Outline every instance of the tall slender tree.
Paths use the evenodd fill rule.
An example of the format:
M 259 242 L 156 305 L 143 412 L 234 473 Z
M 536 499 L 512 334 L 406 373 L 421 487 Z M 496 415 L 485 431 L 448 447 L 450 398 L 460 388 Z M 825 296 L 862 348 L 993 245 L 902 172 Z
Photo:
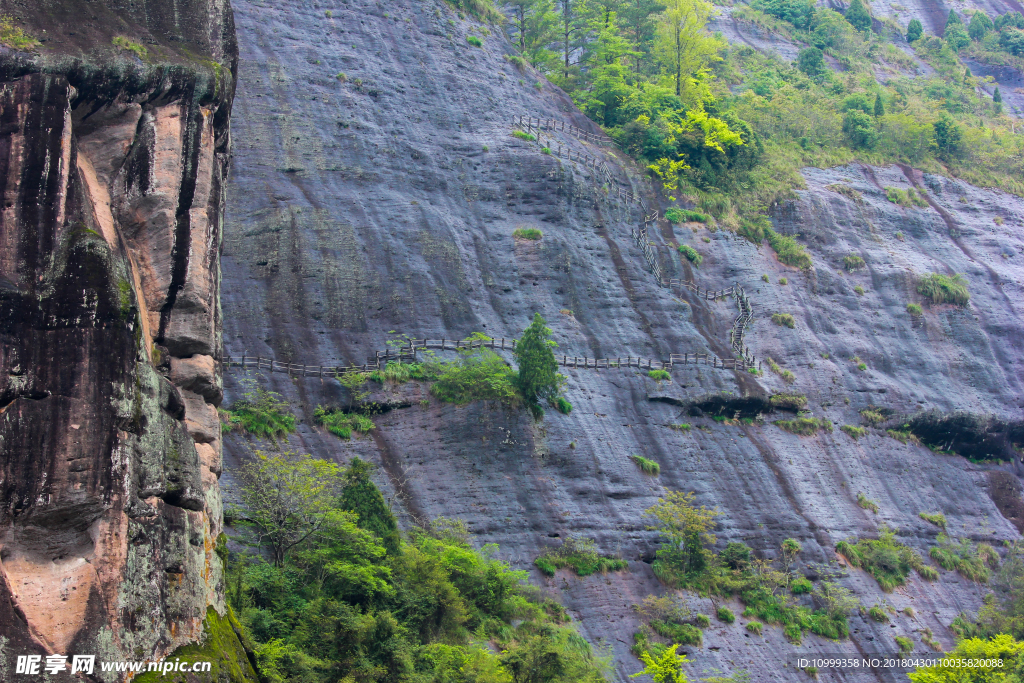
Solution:
M 543 63 L 554 55 L 546 48 L 557 37 L 558 16 L 554 11 L 552 0 L 511 0 L 507 5 L 511 14 L 509 21 L 513 38 L 519 47 L 520 53 L 538 68 L 543 68 Z
M 623 34 L 629 39 L 636 54 L 633 59 L 633 68 L 635 74 L 643 74 L 645 65 L 649 63 L 650 55 L 654 41 L 657 15 L 667 8 L 661 0 L 622 0 L 618 15 Z
M 687 88 L 686 84 L 705 69 L 717 56 L 720 42 L 707 33 L 706 24 L 715 13 L 713 6 L 704 0 L 666 0 L 666 9 L 660 17 L 655 46 L 656 52 L 673 80 L 675 87 L 675 94 L 680 97 Z

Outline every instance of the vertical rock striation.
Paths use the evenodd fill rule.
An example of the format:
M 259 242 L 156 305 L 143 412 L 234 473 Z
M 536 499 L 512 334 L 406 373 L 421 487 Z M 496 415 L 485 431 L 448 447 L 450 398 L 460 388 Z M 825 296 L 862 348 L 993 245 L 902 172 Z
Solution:
M 222 522 L 219 484 L 221 453 L 217 408 L 222 396 L 217 353 L 220 332 L 218 255 L 236 55 L 231 8 L 226 1 L 138 3 L 126 11 L 117 2 L 68 2 L 17 10 L 16 20 L 43 43 L 35 55 L 6 51 L 0 57 L 0 370 L 0 627 L 8 653 L 96 654 L 100 660 L 159 659 L 183 645 L 203 639 L 208 606 L 224 615 L 222 566 L 216 550 Z M 131 53 L 112 46 L 112 37 L 123 34 L 144 48 Z

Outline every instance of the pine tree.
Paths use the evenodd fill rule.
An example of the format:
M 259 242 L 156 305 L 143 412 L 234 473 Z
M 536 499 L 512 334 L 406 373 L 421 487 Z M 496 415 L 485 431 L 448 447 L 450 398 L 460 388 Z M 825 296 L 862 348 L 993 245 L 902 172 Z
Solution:
M 370 465 L 354 456 L 349 467 L 344 474 L 345 483 L 341 493 L 339 502 L 341 508 L 355 512 L 358 516 L 358 526 L 377 535 L 381 540 L 388 553 L 394 555 L 399 551 L 400 537 L 395 518 L 387 506 L 379 490 L 369 477 Z
M 1002 99 L 1000 91 L 998 87 L 995 87 L 993 95 L 993 101 L 995 114 L 998 115 L 1002 113 Z
M 884 104 L 880 93 L 876 95 L 876 99 L 874 105 L 874 115 L 876 118 L 884 115 L 885 113 Z
M 870 31 L 872 24 L 871 16 L 861 0 L 852 0 L 849 7 L 844 15 L 847 21 L 856 29 L 860 31 Z
M 954 24 L 958 24 L 962 25 L 961 20 L 954 10 L 950 9 L 945 26 L 943 35 L 945 36 L 945 30 L 950 29 L 948 28 Z
M 979 10 L 974 13 L 970 22 L 968 29 L 968 33 L 971 39 L 977 41 L 981 41 L 989 31 L 993 30 L 993 24 L 985 12 Z
M 912 43 L 920 38 L 923 33 L 923 28 L 921 22 L 915 18 L 909 22 L 906 37 L 908 43 Z
M 525 330 L 514 351 L 514 355 L 519 367 L 516 384 L 524 399 L 531 404 L 537 403 L 539 399 L 552 397 L 558 393 L 558 382 L 557 365 L 552 348 L 555 344 L 550 340 L 551 330 L 546 327 L 544 318 L 537 312 L 530 326 Z

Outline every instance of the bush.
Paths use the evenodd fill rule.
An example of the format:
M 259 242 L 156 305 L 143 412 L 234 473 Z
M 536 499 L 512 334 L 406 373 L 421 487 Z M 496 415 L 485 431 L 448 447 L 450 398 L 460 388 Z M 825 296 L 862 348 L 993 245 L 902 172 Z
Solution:
M 889 622 L 889 616 L 882 607 L 875 605 L 868 610 L 868 616 L 873 620 L 879 623 L 885 623 Z
M 512 237 L 517 240 L 528 240 L 536 242 L 537 241 L 544 237 L 544 233 L 536 227 L 516 227 L 512 232 Z
M 924 196 L 924 191 L 920 190 L 916 191 L 912 188 L 905 190 L 892 187 L 885 187 L 886 195 L 888 200 L 905 208 L 908 208 L 912 206 L 927 207 L 928 203 Z
M 862 257 L 855 255 L 849 255 L 843 258 L 843 266 L 846 271 L 853 271 L 862 268 L 866 266 L 864 259 Z
M 572 410 L 572 406 L 570 402 L 563 397 L 559 396 L 554 401 L 554 406 L 560 413 L 568 415 Z
M 862 296 L 866 293 L 863 287 L 859 285 L 858 285 L 854 287 L 854 291 L 857 295 Z
M 674 424 L 669 425 L 670 428 L 679 431 L 683 432 L 687 432 L 691 429 L 691 425 L 687 423 L 680 423 Z
M 876 502 L 866 497 L 866 495 L 862 493 L 858 493 L 857 498 L 857 503 L 861 508 L 869 510 L 873 513 L 878 514 L 879 506 Z
M 979 553 L 979 549 L 967 539 L 963 539 L 958 543 L 953 543 L 944 533 L 940 533 L 937 539 L 938 545 L 931 548 L 929 554 L 942 568 L 950 571 L 954 570 L 969 580 L 984 583 L 988 582 L 989 570 L 986 565 L 989 558 L 988 553 Z M 990 546 L 984 546 L 990 550 Z
M 675 207 L 671 207 L 665 211 L 665 219 L 674 224 L 682 222 L 694 222 L 707 223 L 712 219 L 709 215 L 695 211 L 688 210 Z
M 867 369 L 867 365 L 862 362 L 857 364 L 857 369 L 861 371 L 866 371 Z
M 874 577 L 883 591 L 890 592 L 899 586 L 904 585 L 909 574 L 913 570 L 927 580 L 933 580 L 933 576 L 938 578 L 934 568 L 925 565 L 923 559 L 912 549 L 896 541 L 894 532 L 883 524 L 878 540 L 861 539 L 854 544 L 843 541 L 836 545 L 836 551 L 846 557 L 852 566 L 862 568 Z
M 930 513 L 922 512 L 918 514 L 920 518 L 933 524 L 945 530 L 947 525 L 947 521 L 943 513 Z
M 791 314 L 785 313 L 774 313 L 771 319 L 773 323 L 779 326 L 787 327 L 791 329 L 795 327 L 795 319 Z
M 578 576 L 583 577 L 599 572 L 604 573 L 608 571 L 620 571 L 628 568 L 628 564 L 625 560 L 605 557 L 598 554 L 595 540 L 572 535 L 565 540 L 560 548 L 546 552 L 535 560 L 535 566 L 548 576 L 552 576 L 558 568 L 569 567 L 573 569 Z
M 648 377 L 654 380 L 659 381 L 667 381 L 671 380 L 671 376 L 669 372 L 665 370 L 661 369 L 651 370 L 648 373 Z
M 515 130 L 512 133 L 513 136 L 519 139 L 530 142 L 534 141 L 538 138 L 532 134 L 522 131 Z
M 870 426 L 877 426 L 887 421 L 888 419 L 887 415 L 881 410 L 871 407 L 862 409 L 859 414 Z
M 314 419 L 316 423 L 322 425 L 331 433 L 344 439 L 349 439 L 353 431 L 362 432 L 367 432 L 375 428 L 375 424 L 366 416 L 356 413 L 345 413 L 341 409 L 319 406 L 314 411 Z
M 774 408 L 793 412 L 797 412 L 807 406 L 807 396 L 787 393 L 778 393 L 769 396 L 769 404 Z
M 521 71 L 525 70 L 528 64 L 528 63 L 522 56 L 506 54 L 504 58 L 517 69 Z
M 910 638 L 902 636 L 895 636 L 895 640 L 900 652 L 903 654 L 908 654 L 912 652 L 914 648 L 914 643 Z
M 124 36 L 117 36 L 112 39 L 112 45 L 121 49 L 132 53 L 137 56 L 140 60 L 144 60 L 148 54 L 148 50 L 140 42 L 134 41 Z
M 434 372 L 436 368 L 432 364 L 422 363 L 404 363 L 396 361 L 388 361 L 383 369 L 372 371 L 366 375 L 366 379 L 382 384 L 401 384 L 415 380 L 432 380 L 437 378 Z
M 929 299 L 935 304 L 949 303 L 959 306 L 966 306 L 969 300 L 969 295 L 966 281 L 960 274 L 956 274 L 951 277 L 936 273 L 932 273 L 918 281 L 917 292 Z
M 630 458 L 637 464 L 641 471 L 652 476 L 656 476 L 660 474 L 660 465 L 655 461 L 651 460 L 639 455 L 631 455 Z
M 289 406 L 278 393 L 265 390 L 251 383 L 249 390 L 243 393 L 243 398 L 235 402 L 227 409 L 220 412 L 224 431 L 239 431 L 250 434 L 258 438 L 273 440 L 295 431 L 296 419 Z
M 799 577 L 790 584 L 790 591 L 795 595 L 808 594 L 813 590 L 813 585 L 810 580 L 805 577 Z
M 677 250 L 696 266 L 700 265 L 703 259 L 701 255 L 692 247 L 688 245 L 678 245 Z
M 470 35 L 471 36 L 467 36 L 467 43 L 475 47 L 482 47 L 483 41 L 478 37 Z
M 785 277 L 780 277 L 778 283 L 781 285 L 788 285 L 788 279 Z
M 698 613 L 694 618 L 694 621 L 697 626 L 701 628 L 706 628 L 710 626 L 710 617 L 707 615 Z
M 904 444 L 912 443 L 916 444 L 920 444 L 919 438 L 909 430 L 904 430 L 890 429 L 886 431 L 888 436 Z
M 7 47 L 17 50 L 24 51 L 30 50 L 38 45 L 37 41 L 28 35 L 20 28 L 14 26 L 12 17 L 8 15 L 2 15 L 0 18 L 0 43 Z
M 459 351 L 460 358 L 455 361 L 438 363 L 436 367 L 437 381 L 430 387 L 430 392 L 442 401 L 458 404 L 465 404 L 477 400 L 499 400 L 510 406 L 520 405 L 523 398 L 516 386 L 517 374 L 504 360 L 490 349 L 481 348 Z
M 721 621 L 728 624 L 732 624 L 735 620 L 735 616 L 731 609 L 725 606 L 720 606 L 717 611 L 717 618 Z
M 779 234 L 770 228 L 766 228 L 765 233 L 770 245 L 777 255 L 781 263 L 806 270 L 810 268 L 812 264 L 810 256 L 798 242 L 792 237 Z
M 828 420 L 824 418 L 816 418 L 799 417 L 789 420 L 777 420 L 773 424 L 788 432 L 802 436 L 810 436 L 819 431 L 826 431 L 831 432 L 833 429 L 833 424 Z
M 867 435 L 867 428 L 849 425 L 842 425 L 841 430 L 855 440 Z
M 761 635 L 763 626 L 760 622 L 755 621 L 751 621 L 745 625 L 746 630 L 756 635 Z
M 677 623 L 658 620 L 652 620 L 650 624 L 654 631 L 663 637 L 667 638 L 676 643 L 700 647 L 703 635 L 699 628 L 693 625 L 685 623 Z

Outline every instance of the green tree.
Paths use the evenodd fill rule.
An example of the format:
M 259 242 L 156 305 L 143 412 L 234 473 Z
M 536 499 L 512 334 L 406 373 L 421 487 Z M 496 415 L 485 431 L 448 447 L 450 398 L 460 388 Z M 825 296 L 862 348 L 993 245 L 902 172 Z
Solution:
M 630 75 L 628 69 L 622 62 L 626 58 L 637 54 L 631 47 L 629 41 L 620 34 L 617 28 L 614 12 L 608 24 L 601 29 L 593 46 L 591 74 L 592 83 L 590 98 L 584 107 L 586 112 L 605 126 L 614 126 L 620 123 L 617 114 L 619 108 L 634 90 L 625 79 Z
M 640 657 L 646 668 L 630 677 L 635 677 L 643 675 L 650 675 L 655 683 L 688 683 L 688 678 L 681 668 L 688 661 L 686 655 L 679 655 L 675 653 L 680 644 L 675 643 L 665 649 L 656 660 L 648 651 L 641 652 Z
M 951 9 L 948 14 L 946 23 L 944 29 L 943 36 L 945 36 L 945 31 L 949 29 L 952 25 L 959 24 L 962 26 L 962 22 L 959 16 L 955 11 L 956 10 Z
M 992 98 L 994 107 L 994 111 L 996 115 L 1001 114 L 1002 110 L 1002 99 L 1000 90 L 997 85 L 994 90 Z
M 873 111 L 873 113 L 876 118 L 884 115 L 885 111 L 884 104 L 881 93 L 877 93 L 875 101 Z
M 519 367 L 516 384 L 523 398 L 529 403 L 534 404 L 543 398 L 549 398 L 557 395 L 559 387 L 559 376 L 557 372 L 557 365 L 552 348 L 557 345 L 550 339 L 551 331 L 545 324 L 545 320 L 539 313 L 535 313 L 533 321 L 525 330 L 513 353 Z
M 1000 47 L 1014 55 L 1020 56 L 1024 56 L 1024 30 L 1019 29 L 1011 26 L 1006 26 L 1000 32 L 999 41 Z
M 379 490 L 370 479 L 370 465 L 357 457 L 353 457 L 349 467 L 344 474 L 344 484 L 338 501 L 341 508 L 356 513 L 359 527 L 372 532 L 378 536 L 389 554 L 395 554 L 399 551 L 400 538 L 396 521 Z
M 872 24 L 871 16 L 861 0 L 851 0 L 850 6 L 846 11 L 844 17 L 856 30 L 865 32 L 871 30 Z
M 920 38 L 923 33 L 923 27 L 920 21 L 915 18 L 910 21 L 908 25 L 906 37 L 908 43 L 912 43 Z
M 957 156 L 961 150 L 963 133 L 960 125 L 956 123 L 955 119 L 947 113 L 943 113 L 940 119 L 933 123 L 933 129 L 935 144 L 942 155 L 949 157 Z
M 707 21 L 716 14 L 713 6 L 704 0 L 666 0 L 666 10 L 662 13 L 657 29 L 655 51 L 674 83 L 676 96 L 681 97 L 695 80 L 704 74 L 709 65 L 717 59 L 721 41 L 709 35 L 706 29 Z
M 978 10 L 973 13 L 968 29 L 968 33 L 971 39 L 977 41 L 981 41 L 989 31 L 993 30 L 994 26 L 991 20 L 984 11 Z
M 1024 647 L 1024 643 L 1019 642 L 1009 635 L 1001 633 L 989 640 L 977 638 L 965 639 L 959 642 L 954 650 L 946 655 L 934 666 L 920 668 L 908 674 L 911 683 L 995 683 L 1004 681 L 1008 683 L 1018 681 L 1019 663 Z
M 860 109 L 851 109 L 844 114 L 843 123 L 843 131 L 852 147 L 869 149 L 873 147 L 877 138 L 877 133 L 871 116 Z
M 943 36 L 950 48 L 957 52 L 968 46 L 971 42 L 968 34 L 962 23 L 958 22 L 954 23 L 947 23 Z
M 633 57 L 633 69 L 636 74 L 646 73 L 654 40 L 656 23 L 655 19 L 658 14 L 665 10 L 665 5 L 658 0 L 622 0 L 619 12 L 620 24 L 623 28 L 623 34 L 628 38 L 635 53 Z
M 658 557 L 676 565 L 685 573 L 702 571 L 707 567 L 711 554 L 707 547 L 713 545 L 716 539 L 712 532 L 715 525 L 715 518 L 721 514 L 717 510 L 695 505 L 693 492 L 670 491 L 654 506 L 646 511 L 658 521 L 658 525 L 650 529 L 659 531 L 668 538 L 668 547 L 658 551 Z
M 797 68 L 802 72 L 812 77 L 818 76 L 824 71 L 825 65 L 822 51 L 814 46 L 802 49 L 798 54 L 797 63 Z
M 513 40 L 518 46 L 521 54 L 542 71 L 555 55 L 547 47 L 557 35 L 558 17 L 553 10 L 552 0 L 513 0 L 507 4 L 510 11 L 509 23 Z
M 314 537 L 327 523 L 334 508 L 334 501 L 341 487 L 341 473 L 338 465 L 332 462 L 316 459 L 307 454 L 283 453 L 269 456 L 258 450 L 254 459 L 244 464 L 239 472 L 242 485 L 241 497 L 247 509 L 246 521 L 255 531 L 258 543 L 269 547 L 275 567 L 282 566 L 289 551 Z
M 585 3 L 581 0 L 557 0 L 559 11 L 559 35 L 562 49 L 563 71 L 563 79 L 569 81 L 572 55 L 579 45 L 581 34 L 585 32 L 586 28 L 585 16 L 583 11 Z

